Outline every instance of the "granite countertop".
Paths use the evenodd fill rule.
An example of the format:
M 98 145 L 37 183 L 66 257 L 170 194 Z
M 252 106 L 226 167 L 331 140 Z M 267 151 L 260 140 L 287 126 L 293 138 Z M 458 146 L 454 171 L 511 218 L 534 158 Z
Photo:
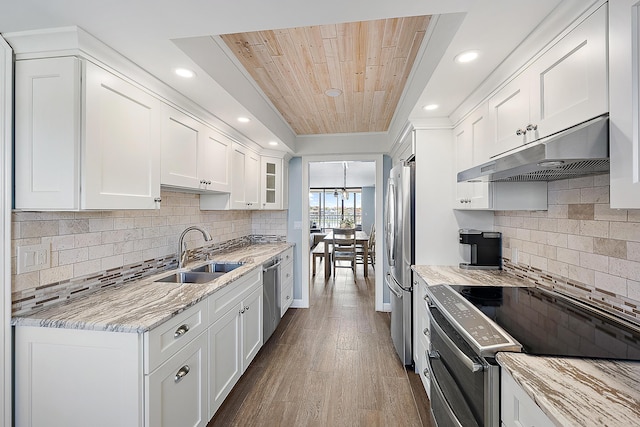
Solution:
M 178 270 L 169 270 L 141 280 L 124 284 L 116 287 L 104 289 L 59 305 L 49 307 L 12 319 L 12 324 L 16 326 L 31 326 L 138 333 L 144 333 L 199 302 L 218 290 L 223 288 L 255 268 L 261 268 L 262 264 L 292 246 L 290 243 L 275 243 L 271 244 L 255 244 L 215 254 L 215 260 L 230 262 L 244 262 L 244 265 L 207 283 L 201 284 L 185 284 L 153 282 Z M 187 270 L 205 264 L 204 260 L 188 264 L 183 270 Z
M 514 379 L 556 425 L 581 427 L 598 426 L 631 426 L 640 424 L 640 362 L 531 356 L 520 353 L 498 353 L 497 358 L 498 362 Z
M 567 426 L 625 426 L 640 425 L 640 362 L 534 356 L 522 353 L 511 353 L 501 352 L 496 356 L 501 367 L 505 369 L 556 425 Z M 499 270 L 467 270 L 454 266 L 412 266 L 413 270 L 430 285 L 445 284 L 460 285 L 465 284 L 495 286 L 532 286 L 531 283 Z
M 411 267 L 416 273 L 430 285 L 444 284 L 457 285 L 473 285 L 496 286 L 533 286 L 531 282 L 526 281 L 508 273 L 502 270 L 475 270 L 463 269 L 456 266 L 427 266 L 415 265 Z

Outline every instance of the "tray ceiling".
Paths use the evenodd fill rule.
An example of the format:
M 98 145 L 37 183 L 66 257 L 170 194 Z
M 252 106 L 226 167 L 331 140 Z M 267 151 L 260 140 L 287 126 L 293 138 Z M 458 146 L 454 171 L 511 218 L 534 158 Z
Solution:
M 230 34 L 220 36 L 246 70 L 282 115 L 297 135 L 325 134 L 387 131 L 420 47 L 429 21 L 429 15 L 369 21 Z M 339 89 L 341 94 L 332 98 L 324 93 L 330 89 Z

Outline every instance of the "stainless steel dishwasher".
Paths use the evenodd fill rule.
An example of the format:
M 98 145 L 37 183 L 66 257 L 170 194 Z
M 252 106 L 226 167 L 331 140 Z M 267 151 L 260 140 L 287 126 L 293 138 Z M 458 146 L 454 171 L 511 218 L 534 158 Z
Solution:
M 263 343 L 266 343 L 280 322 L 281 304 L 280 299 L 281 283 L 281 260 L 279 256 L 263 265 Z

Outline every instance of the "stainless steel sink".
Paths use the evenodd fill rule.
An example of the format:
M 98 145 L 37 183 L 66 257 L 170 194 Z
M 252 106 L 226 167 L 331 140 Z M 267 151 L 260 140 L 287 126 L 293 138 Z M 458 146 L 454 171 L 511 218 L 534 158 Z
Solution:
M 211 281 L 223 275 L 225 272 L 195 272 L 189 271 L 187 272 L 178 272 L 162 278 L 155 281 L 157 282 L 180 283 L 206 283 Z
M 212 261 L 202 266 L 195 268 L 190 271 L 195 272 L 203 272 L 211 274 L 222 273 L 227 273 L 235 269 L 244 265 L 244 262 L 232 262 Z

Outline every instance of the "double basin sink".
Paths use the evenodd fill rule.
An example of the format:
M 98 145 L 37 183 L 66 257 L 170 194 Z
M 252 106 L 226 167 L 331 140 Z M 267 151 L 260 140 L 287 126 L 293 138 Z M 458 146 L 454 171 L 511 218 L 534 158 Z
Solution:
M 243 265 L 243 262 L 228 262 L 212 261 L 199 267 L 186 271 L 180 271 L 156 280 L 156 282 L 177 283 L 185 284 L 188 283 L 207 283 Z

